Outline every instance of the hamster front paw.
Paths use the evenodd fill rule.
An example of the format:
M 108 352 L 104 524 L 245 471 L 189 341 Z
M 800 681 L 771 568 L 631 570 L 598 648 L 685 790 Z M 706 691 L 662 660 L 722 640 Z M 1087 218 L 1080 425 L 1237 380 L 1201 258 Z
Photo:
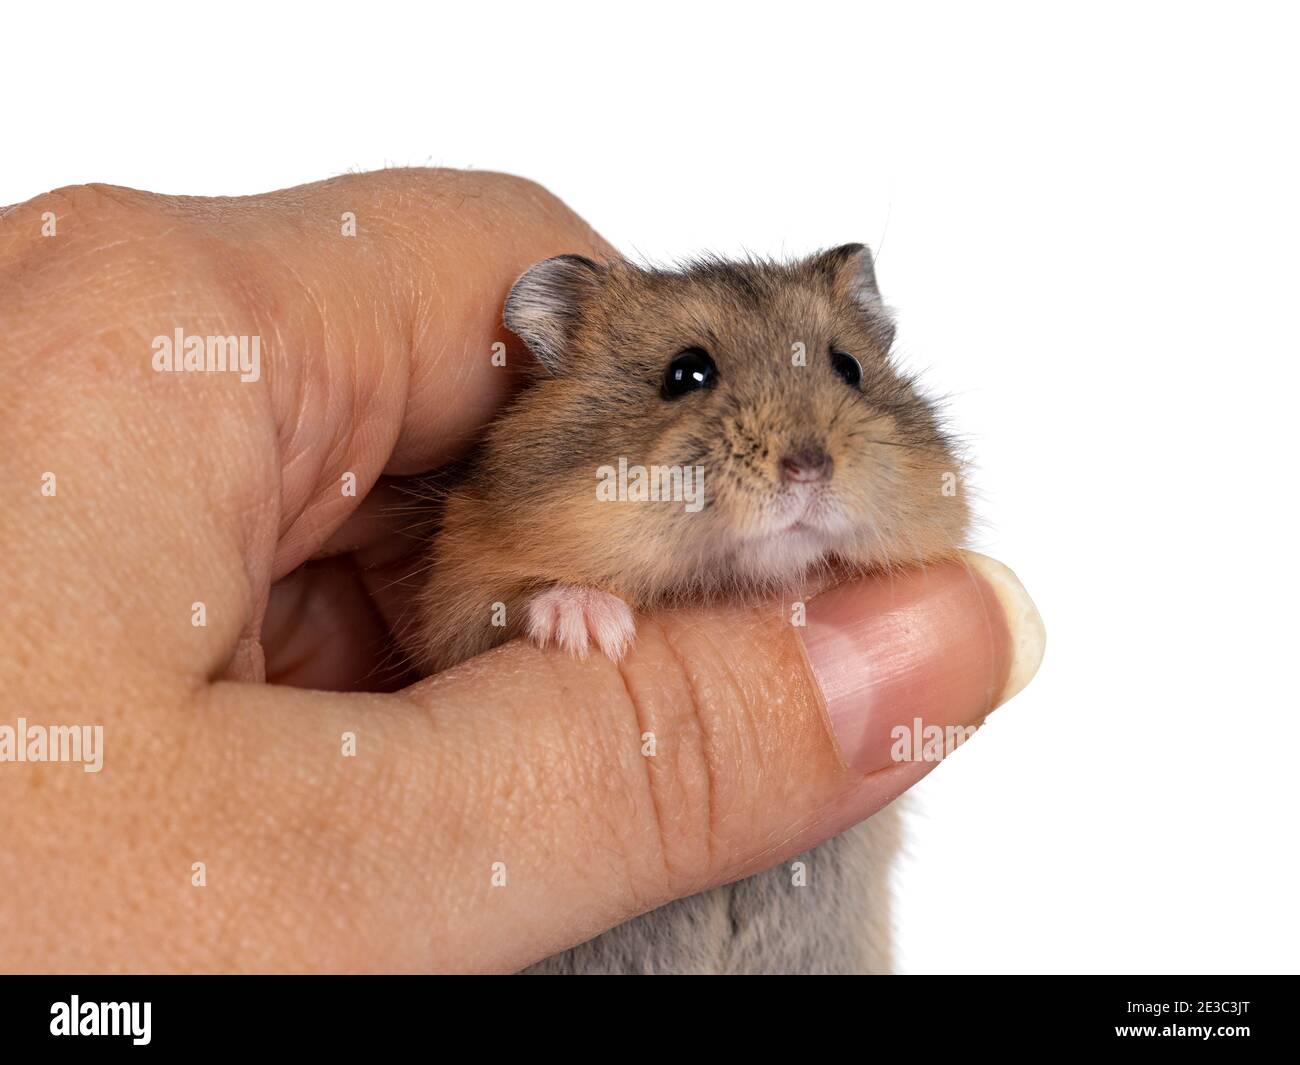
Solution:
M 574 655 L 585 658 L 592 642 L 612 661 L 619 661 L 632 643 L 635 633 L 635 623 L 631 609 L 622 599 L 609 593 L 577 585 L 556 585 L 534 597 L 529 604 L 528 635 L 538 646 L 545 647 L 552 643 Z

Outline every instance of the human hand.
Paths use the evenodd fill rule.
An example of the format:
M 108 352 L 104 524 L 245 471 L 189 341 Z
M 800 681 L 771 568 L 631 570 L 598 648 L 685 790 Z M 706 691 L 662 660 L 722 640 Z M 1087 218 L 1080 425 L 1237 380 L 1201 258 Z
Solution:
M 542 188 L 504 175 L 412 170 L 355 175 L 255 198 L 193 201 L 104 187 L 61 189 L 0 215 L 0 356 L 8 384 L 0 398 L 3 572 L 0 726 L 103 724 L 102 773 L 64 764 L 0 761 L 0 807 L 21 812 L 0 828 L 0 965 L 9 970 L 515 970 L 658 904 L 772 866 L 870 815 L 923 776 L 935 762 L 891 760 L 893 725 L 974 725 L 1031 677 L 1042 651 L 1041 623 L 1016 579 L 987 559 L 841 587 L 812 600 L 802 628 L 781 609 L 687 609 L 640 621 L 636 649 L 620 668 L 598 656 L 581 662 L 516 642 L 442 675 L 387 692 L 411 679 L 389 667 L 415 561 L 398 478 L 435 468 L 463 450 L 512 386 L 512 373 L 492 364 L 493 343 L 526 357 L 498 323 L 505 292 L 524 267 L 555 253 L 609 254 L 599 236 Z M 154 338 L 184 335 L 260 338 L 258 374 L 156 371 Z

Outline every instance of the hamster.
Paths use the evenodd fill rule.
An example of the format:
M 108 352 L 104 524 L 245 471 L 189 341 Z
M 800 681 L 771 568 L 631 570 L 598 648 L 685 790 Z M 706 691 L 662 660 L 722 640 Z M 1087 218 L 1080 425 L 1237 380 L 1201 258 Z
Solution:
M 516 281 L 505 304 L 504 322 L 537 357 L 525 387 L 490 427 L 462 474 L 444 492 L 419 601 L 414 655 L 426 671 L 439 671 L 518 635 L 575 654 L 602 653 L 617 660 L 635 643 L 635 613 L 679 602 L 799 594 L 830 572 L 863 571 L 955 556 L 969 524 L 958 456 L 932 405 L 889 358 L 895 327 L 879 293 L 871 252 L 862 244 L 847 244 L 795 262 L 696 260 L 672 271 L 563 255 L 535 264 Z M 869 884 L 876 918 L 888 903 L 882 883 L 894 842 L 890 811 L 882 811 L 858 832 L 850 853 L 848 836 L 815 852 L 827 886 L 820 905 L 793 891 L 782 869 L 657 910 L 537 967 L 542 972 L 826 972 L 876 970 L 885 964 L 882 928 L 861 943 L 868 919 L 850 904 Z M 701 931 L 716 927 L 716 943 Z

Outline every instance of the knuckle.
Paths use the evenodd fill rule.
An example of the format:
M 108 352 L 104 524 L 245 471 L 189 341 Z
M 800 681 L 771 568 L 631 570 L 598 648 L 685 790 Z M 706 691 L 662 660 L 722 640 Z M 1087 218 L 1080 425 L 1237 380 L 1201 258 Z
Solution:
M 57 219 L 59 238 L 56 247 L 76 246 L 81 253 L 99 246 L 116 254 L 128 253 L 142 240 L 173 228 L 174 220 L 165 217 L 157 208 L 161 199 L 151 194 L 105 184 L 81 184 L 61 187 L 36 198 L 30 204 L 38 214 L 50 213 Z
M 801 829 L 809 813 L 837 789 L 839 766 L 815 687 L 811 684 L 797 635 L 779 612 L 759 608 L 729 612 L 723 620 L 704 611 L 678 611 L 644 623 L 636 652 L 623 667 L 624 682 L 642 734 L 655 735 L 655 758 L 644 758 L 645 819 L 653 828 L 665 898 L 677 897 L 744 874 L 758 857 L 778 847 Z
M 58 187 L 33 199 L 30 204 L 38 209 L 46 208 L 96 218 L 115 216 L 135 208 L 129 204 L 130 191 L 105 184 L 85 183 Z
M 662 886 L 668 898 L 696 889 L 732 864 L 737 843 L 747 836 L 747 796 L 752 790 L 756 766 L 753 760 L 755 728 L 749 692 L 739 676 L 726 666 L 726 649 L 711 645 L 711 631 L 685 618 L 644 624 L 636 655 L 620 667 L 628 702 L 635 715 L 644 761 L 644 798 L 641 806 Z

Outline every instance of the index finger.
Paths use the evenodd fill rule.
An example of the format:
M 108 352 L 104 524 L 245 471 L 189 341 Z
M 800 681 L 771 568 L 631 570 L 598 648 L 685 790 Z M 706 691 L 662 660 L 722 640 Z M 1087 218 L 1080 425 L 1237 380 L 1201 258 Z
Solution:
M 269 416 L 279 452 L 278 546 L 272 571 L 278 577 L 304 561 L 335 531 L 382 472 L 401 474 L 430 469 L 462 451 L 512 386 L 510 365 L 525 354 L 501 324 L 501 308 L 510 286 L 527 265 L 565 251 L 607 258 L 612 249 L 556 197 L 532 182 L 503 174 L 403 168 L 341 177 L 263 195 L 231 198 L 169 197 L 103 185 L 59 190 L 22 205 L 0 219 L 0 268 L 21 279 L 0 298 L 0 320 L 12 325 L 10 340 L 114 336 L 109 356 L 146 390 L 160 386 L 149 360 L 150 338 L 173 331 L 259 337 L 261 356 L 259 380 L 223 384 L 244 389 L 235 405 L 247 417 Z M 187 386 L 209 404 L 215 397 L 208 381 L 169 381 L 168 404 Z M 41 218 L 55 217 L 60 240 L 41 240 Z M 339 477 L 355 476 L 355 496 L 338 491 Z M 507 351 L 505 368 L 492 354 Z

